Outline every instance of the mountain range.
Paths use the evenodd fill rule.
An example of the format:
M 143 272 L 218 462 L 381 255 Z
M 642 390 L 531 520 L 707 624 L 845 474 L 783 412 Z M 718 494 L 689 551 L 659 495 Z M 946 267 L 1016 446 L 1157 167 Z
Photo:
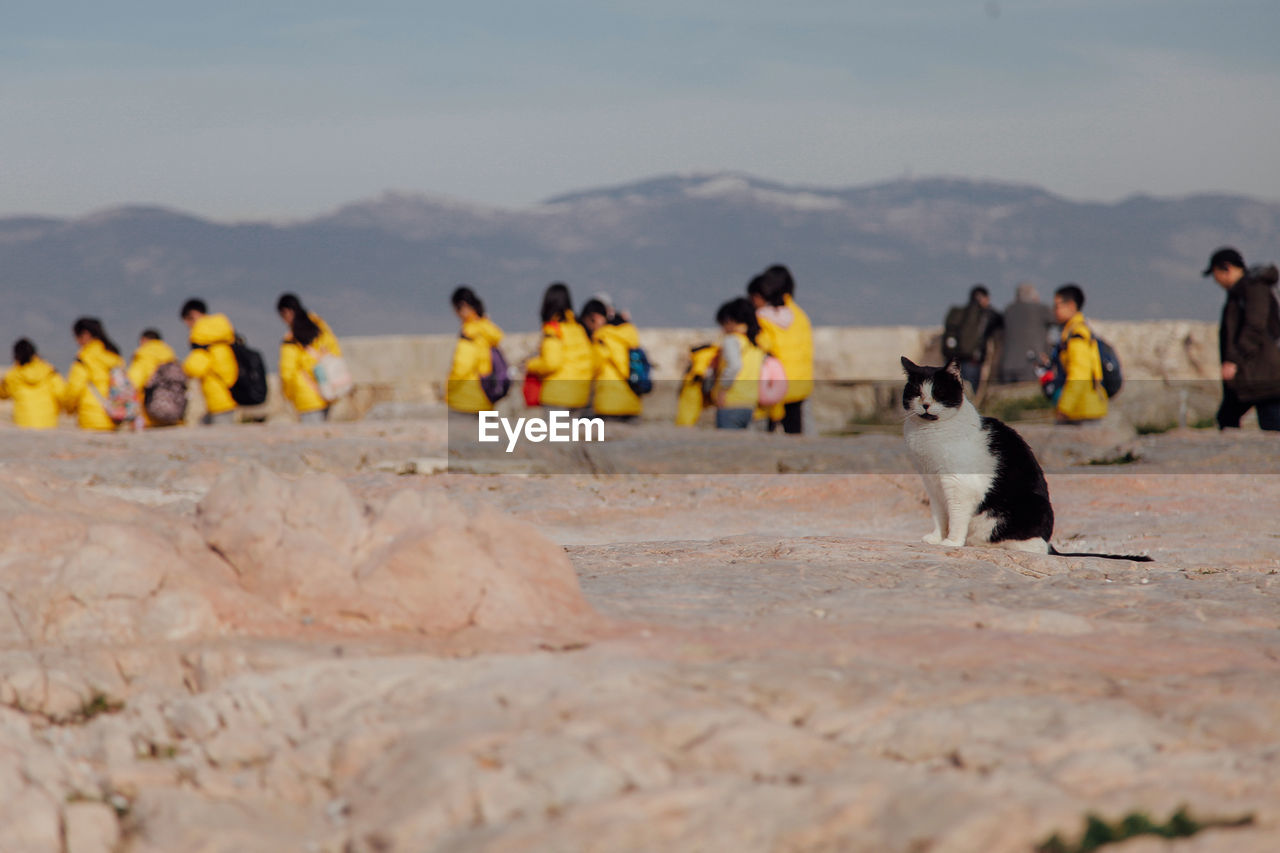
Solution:
M 742 292 L 751 276 L 774 262 L 789 264 L 797 280 L 797 298 L 819 324 L 933 324 L 977 282 L 986 283 L 1000 307 L 1024 279 L 1036 283 L 1045 299 L 1064 281 L 1080 282 L 1087 295 L 1086 314 L 1108 319 L 1215 318 L 1222 294 L 1199 273 L 1217 245 L 1235 244 L 1251 262 L 1274 259 L 1280 234 L 1280 203 L 1213 193 L 1180 198 L 1131 197 L 1114 203 L 1073 201 L 1033 186 L 949 178 L 904 179 L 854 188 L 792 186 L 732 172 L 667 176 L 562 195 L 522 209 L 489 207 L 439 197 L 391 192 L 317 217 L 293 222 L 217 222 L 159 207 L 126 206 L 71 219 L 32 216 L 0 218 L 0 277 L 7 309 L 0 313 L 0 345 L 26 335 L 62 369 L 74 355 L 69 326 L 78 315 L 100 316 L 127 355 L 143 327 L 156 326 L 182 353 L 186 333 L 176 314 L 184 300 L 197 295 L 222 312 L 273 362 L 282 327 L 273 309 L 279 293 L 294 291 L 342 335 L 413 334 L 457 329 L 447 296 L 461 282 L 476 288 L 497 323 L 510 330 L 536 329 L 541 292 L 551 281 L 567 281 L 578 303 L 604 289 L 643 326 L 711 326 L 716 306 Z

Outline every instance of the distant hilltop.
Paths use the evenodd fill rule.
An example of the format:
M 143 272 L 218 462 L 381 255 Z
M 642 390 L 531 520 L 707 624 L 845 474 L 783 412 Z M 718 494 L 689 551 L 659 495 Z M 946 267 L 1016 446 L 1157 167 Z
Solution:
M 796 275 L 799 302 L 823 325 L 933 324 L 978 281 L 989 286 L 998 305 L 1009 300 L 1018 281 L 1033 281 L 1047 300 L 1055 285 L 1074 280 L 1086 289 L 1089 316 L 1118 320 L 1173 318 L 1213 320 L 1222 294 L 1198 275 L 1212 249 L 1225 242 L 1239 247 L 1252 263 L 1280 256 L 1280 205 L 1240 196 L 1204 195 L 1172 199 L 1136 197 L 1113 203 L 1076 202 L 1032 186 L 951 178 L 906 179 L 855 188 L 792 186 L 735 173 L 675 175 L 561 195 L 526 209 L 498 208 L 426 195 L 387 193 L 305 221 L 222 223 L 159 207 L 125 206 L 79 218 L 15 217 L 0 219 L 0 276 L 7 307 L 0 315 L 0 343 L 28 334 L 63 369 L 72 354 L 69 326 L 77 315 L 99 315 L 123 349 L 131 349 L 140 329 L 153 325 L 181 346 L 186 334 L 176 315 L 186 297 L 202 296 L 272 358 L 283 328 L 273 313 L 277 294 L 294 290 L 342 335 L 441 333 L 456 329 L 447 296 L 459 282 L 475 287 L 498 323 L 511 330 L 534 329 L 541 292 L 551 281 L 567 281 L 578 303 L 604 289 L 643 326 L 709 326 L 717 304 L 741 292 L 751 276 L 773 262 L 787 263 Z

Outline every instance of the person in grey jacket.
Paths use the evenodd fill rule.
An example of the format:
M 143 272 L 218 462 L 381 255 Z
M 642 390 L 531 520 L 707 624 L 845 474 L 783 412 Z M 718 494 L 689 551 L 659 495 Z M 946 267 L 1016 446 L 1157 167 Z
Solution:
M 1003 339 L 997 381 L 1004 383 L 1033 382 L 1037 380 L 1036 366 L 1047 360 L 1054 320 L 1051 308 L 1042 302 L 1034 285 L 1025 282 L 1018 285 L 1014 301 L 1005 308 L 1003 314 Z

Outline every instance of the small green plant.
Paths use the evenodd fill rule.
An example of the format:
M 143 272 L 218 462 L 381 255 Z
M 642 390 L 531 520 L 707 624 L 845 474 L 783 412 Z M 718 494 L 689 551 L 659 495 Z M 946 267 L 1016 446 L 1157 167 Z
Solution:
M 1177 427 L 1176 422 L 1171 421 L 1159 423 L 1149 423 L 1139 424 L 1135 426 L 1135 430 L 1138 435 L 1159 435 L 1171 431 Z
M 1101 457 L 1089 460 L 1088 464 L 1092 466 L 1123 465 L 1132 464 L 1138 462 L 1142 458 L 1130 451 L 1126 451 L 1122 454 L 1106 457 Z
M 1093 814 L 1087 814 L 1085 830 L 1079 842 L 1073 844 L 1065 841 L 1056 833 L 1035 848 L 1035 853 L 1090 853 L 1106 845 L 1145 835 L 1153 835 L 1163 838 L 1183 838 L 1192 836 L 1205 829 L 1214 828 L 1232 828 L 1252 825 L 1254 818 L 1252 814 L 1237 818 L 1199 820 L 1192 818 L 1187 809 L 1183 807 L 1175 811 L 1165 823 L 1155 823 L 1143 812 L 1132 812 L 1117 821 L 1110 823 Z
M 118 700 L 114 700 L 101 691 L 94 691 L 91 696 L 82 703 L 73 716 L 74 722 L 85 722 L 99 715 L 116 713 L 124 708 L 124 703 Z
M 989 400 L 983 407 L 985 414 L 1007 422 L 1020 420 L 1029 413 L 1040 414 L 1051 410 L 1055 407 L 1053 401 L 1047 398 L 1042 394 L 1038 394 Z
M 1190 423 L 1191 428 L 1196 429 L 1207 429 L 1216 428 L 1217 424 L 1216 417 L 1212 415 L 1208 416 L 1202 417 Z

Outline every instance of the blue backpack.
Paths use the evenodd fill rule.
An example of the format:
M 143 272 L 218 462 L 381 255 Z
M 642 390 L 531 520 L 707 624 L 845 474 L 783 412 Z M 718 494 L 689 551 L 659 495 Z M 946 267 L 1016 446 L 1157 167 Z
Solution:
M 1118 357 L 1113 347 L 1103 339 L 1094 336 L 1093 340 L 1097 348 L 1102 368 L 1101 387 L 1108 398 L 1113 398 L 1120 392 L 1123 382 L 1123 375 Z M 1050 364 L 1040 379 L 1041 389 L 1045 396 L 1055 401 L 1059 398 L 1065 381 L 1065 369 L 1062 363 L 1062 353 L 1066 342 L 1056 344 L 1050 356 Z
M 480 377 L 479 381 L 482 390 L 491 403 L 496 403 L 509 393 L 511 382 L 508 363 L 499 347 L 493 346 L 490 351 L 492 369 L 489 373 Z
M 650 393 L 653 389 L 653 383 L 651 373 L 651 366 L 647 354 L 644 349 L 638 347 L 629 349 L 629 364 L 628 385 L 634 394 L 643 395 Z

